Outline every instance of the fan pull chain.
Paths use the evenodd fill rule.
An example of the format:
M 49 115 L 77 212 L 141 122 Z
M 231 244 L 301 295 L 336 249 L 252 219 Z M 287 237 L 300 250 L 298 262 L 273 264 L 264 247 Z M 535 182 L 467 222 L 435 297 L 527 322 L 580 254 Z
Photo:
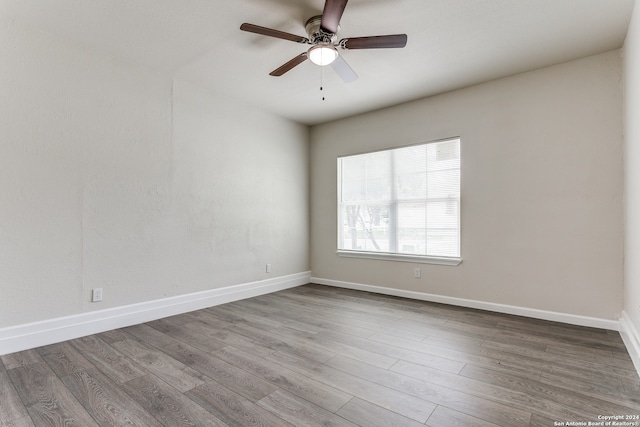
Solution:
M 323 91 L 324 71 L 324 66 L 322 66 L 320 67 L 321 73 L 321 80 L 320 89 L 321 93 Z M 325 99 L 324 94 L 322 97 L 323 102 Z

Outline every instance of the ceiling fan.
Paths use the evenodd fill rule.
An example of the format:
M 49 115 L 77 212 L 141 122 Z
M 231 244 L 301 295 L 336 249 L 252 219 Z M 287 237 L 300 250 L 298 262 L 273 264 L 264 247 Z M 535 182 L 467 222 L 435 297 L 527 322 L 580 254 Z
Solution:
M 331 65 L 335 72 L 347 83 L 357 79 L 357 75 L 338 52 L 337 47 L 348 50 L 357 49 L 402 48 L 406 46 L 407 40 L 407 34 L 401 34 L 346 38 L 337 41 L 337 33 L 340 28 L 339 24 L 348 0 L 326 0 L 322 15 L 314 16 L 308 19 L 305 25 L 308 37 L 304 37 L 281 31 L 244 22 L 239 29 L 258 34 L 287 40 L 299 43 L 312 45 L 307 52 L 303 52 L 270 73 L 271 76 L 281 76 L 308 59 L 319 66 Z

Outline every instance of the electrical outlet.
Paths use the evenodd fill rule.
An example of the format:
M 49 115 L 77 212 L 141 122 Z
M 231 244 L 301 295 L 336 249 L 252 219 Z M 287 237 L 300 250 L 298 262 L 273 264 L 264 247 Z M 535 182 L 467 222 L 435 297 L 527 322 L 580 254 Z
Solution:
M 266 264 L 265 271 L 267 273 L 271 273 L 272 269 L 271 264 L 267 263 L 269 264 Z
M 103 299 L 103 289 L 101 288 L 96 288 L 92 290 L 92 302 L 101 302 Z
M 421 269 L 419 268 L 415 268 L 414 271 L 414 278 L 420 278 L 421 276 Z

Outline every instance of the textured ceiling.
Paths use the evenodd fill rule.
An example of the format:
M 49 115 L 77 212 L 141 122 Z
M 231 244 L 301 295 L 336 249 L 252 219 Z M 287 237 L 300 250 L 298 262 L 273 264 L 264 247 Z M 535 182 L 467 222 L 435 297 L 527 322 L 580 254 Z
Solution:
M 0 14 L 5 18 L 46 31 L 91 49 L 103 50 L 123 59 L 157 69 L 212 91 L 305 124 L 316 124 L 502 77 L 618 48 L 622 46 L 635 0 L 350 0 L 342 19 L 338 38 L 400 33 L 408 33 L 408 43 L 405 49 L 360 50 L 340 51 L 360 78 L 348 84 L 339 79 L 330 67 L 322 68 L 307 61 L 281 77 L 270 77 L 268 73 L 305 50 L 309 46 L 240 31 L 240 23 L 247 22 L 305 36 L 304 23 L 308 18 L 322 12 L 324 0 L 0 0 Z

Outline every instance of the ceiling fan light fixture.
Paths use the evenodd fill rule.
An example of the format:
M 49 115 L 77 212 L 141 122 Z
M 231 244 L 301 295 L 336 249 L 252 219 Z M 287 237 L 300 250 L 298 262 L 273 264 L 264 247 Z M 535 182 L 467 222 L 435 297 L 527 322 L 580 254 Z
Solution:
M 333 45 L 329 44 L 318 44 L 311 47 L 308 51 L 308 56 L 311 61 L 315 64 L 321 66 L 329 65 L 335 61 L 339 55 L 337 49 Z

